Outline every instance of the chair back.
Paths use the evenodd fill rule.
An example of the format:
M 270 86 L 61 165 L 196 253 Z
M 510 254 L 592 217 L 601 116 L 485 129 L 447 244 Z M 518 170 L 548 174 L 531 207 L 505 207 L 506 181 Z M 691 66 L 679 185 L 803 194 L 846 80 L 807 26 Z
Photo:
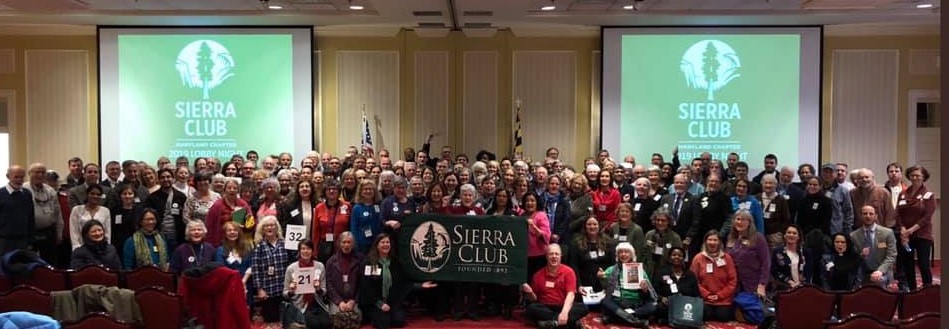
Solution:
M 52 298 L 49 293 L 32 286 L 26 285 L 20 285 L 8 291 L 0 294 L 0 313 L 16 311 L 21 311 L 52 316 L 53 314 L 53 303 Z
M 896 329 L 900 327 L 897 324 L 881 320 L 871 314 L 865 313 L 857 313 L 838 322 L 827 322 L 826 329 Z
M 0 292 L 4 292 L 11 289 L 13 284 L 11 279 L 5 276 L 0 275 Z
M 125 288 L 136 291 L 151 286 L 157 286 L 169 291 L 175 291 L 174 284 L 174 276 L 172 273 L 163 271 L 157 267 L 151 266 L 144 266 L 128 272 L 125 272 Z
M 838 318 L 843 319 L 847 318 L 856 313 L 867 313 L 881 320 L 887 321 L 893 319 L 895 313 L 897 308 L 897 303 L 899 299 L 899 295 L 885 290 L 879 286 L 873 285 L 865 285 L 853 291 L 841 294 L 839 304 L 839 314 Z
M 909 293 L 903 295 L 900 308 L 900 319 L 909 319 L 923 313 L 932 312 L 940 312 L 940 291 L 939 286 L 928 286 L 919 290 Z
M 30 277 L 25 283 L 47 292 L 65 290 L 69 290 L 67 283 L 68 272 L 50 267 L 38 266 L 30 272 Z
M 131 324 L 116 320 L 111 317 L 106 313 L 98 312 L 94 313 L 89 313 L 85 315 L 78 321 L 64 324 L 62 329 L 134 329 L 135 327 Z
M 136 291 L 135 296 L 136 301 L 139 305 L 143 318 L 144 329 L 177 329 L 182 328 L 182 308 L 183 304 L 180 296 L 176 294 L 155 286 L 150 286 Z
M 83 267 L 78 270 L 69 272 L 69 280 L 71 288 L 76 288 L 83 285 L 90 284 L 119 287 L 119 276 L 117 271 L 113 271 L 101 266 L 93 265 Z
M 784 292 L 779 293 L 775 299 L 776 317 L 777 323 L 780 328 L 820 328 L 824 326 L 824 322 L 830 319 L 833 313 L 835 306 L 837 297 L 833 294 L 822 290 L 812 285 L 803 285 Z M 801 305 L 806 305 L 809 307 L 801 307 Z
M 940 328 L 940 322 L 941 316 L 939 312 L 925 312 L 927 313 L 922 313 L 912 318 L 905 321 L 901 321 L 899 328 L 902 329 L 931 329 Z

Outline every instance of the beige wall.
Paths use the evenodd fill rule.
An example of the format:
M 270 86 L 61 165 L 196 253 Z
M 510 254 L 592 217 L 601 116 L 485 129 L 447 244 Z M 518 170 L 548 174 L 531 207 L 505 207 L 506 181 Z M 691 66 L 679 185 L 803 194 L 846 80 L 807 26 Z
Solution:
M 940 79 L 938 73 L 934 75 L 914 75 L 910 73 L 910 50 L 934 50 L 939 49 L 939 36 L 886 36 L 864 37 L 832 37 L 825 37 L 824 43 L 823 92 L 823 104 L 822 129 L 823 139 L 821 156 L 824 160 L 833 158 L 834 152 L 831 142 L 832 138 L 842 138 L 842 136 L 835 136 L 831 128 L 833 120 L 833 104 L 832 100 L 833 84 L 833 56 L 835 50 L 897 50 L 899 65 L 898 70 L 897 99 L 897 120 L 895 128 L 897 132 L 897 160 L 903 163 L 907 162 L 907 121 L 906 116 L 909 90 L 918 89 L 928 89 L 935 90 L 939 89 Z
M 343 146 L 358 143 L 358 132 L 353 131 L 358 123 L 360 104 L 367 104 L 367 114 L 377 118 L 373 132 L 376 140 L 383 136 L 385 146 L 398 155 L 403 147 L 418 147 L 428 131 L 440 133 L 432 146 L 450 145 L 473 156 L 479 144 L 496 150 L 503 155 L 511 151 L 514 98 L 521 98 L 524 119 L 544 124 L 525 124 L 525 147 L 529 156 L 538 157 L 556 136 L 574 136 L 573 141 L 557 145 L 573 164 L 593 153 L 596 124 L 590 118 L 597 118 L 592 79 L 596 79 L 594 53 L 599 47 L 599 38 L 521 38 L 503 30 L 489 38 L 469 38 L 460 32 L 452 32 L 444 38 L 421 38 L 408 30 L 388 38 L 316 37 L 322 91 L 319 96 L 317 140 L 322 151 L 339 152 Z M 0 49 L 15 49 L 17 71 L 12 74 L 0 74 L 0 89 L 13 89 L 17 95 L 11 153 L 12 163 L 43 161 L 51 163 L 54 169 L 63 170 L 67 159 L 74 154 L 96 159 L 98 142 L 95 36 L 4 36 L 0 35 Z M 86 128 L 82 143 L 55 157 L 28 159 L 26 138 L 43 141 L 50 138 L 39 131 L 27 131 L 25 52 L 39 49 L 76 50 L 88 54 L 87 102 L 69 107 L 58 107 L 55 111 L 80 111 L 86 121 L 74 123 Z M 831 138 L 837 138 L 830 129 L 833 117 L 831 56 L 835 49 L 898 49 L 900 55 L 898 111 L 905 114 L 908 89 L 938 89 L 939 76 L 914 76 L 909 73 L 909 50 L 914 49 L 937 49 L 939 44 L 938 37 L 895 37 L 826 37 L 824 53 L 823 132 L 822 158 L 832 156 Z M 899 115 L 897 160 L 906 161 L 906 124 L 904 115 Z M 399 67 L 386 69 L 383 78 L 367 74 L 365 68 L 395 62 Z M 533 61 L 557 64 L 545 70 L 529 64 Z M 359 88 L 352 83 L 368 83 L 388 90 Z M 570 104 L 550 104 L 547 99 L 565 100 Z M 52 139 L 43 145 L 63 144 L 62 140 Z M 517 67 L 515 58 L 521 58 L 522 65 Z M 434 96 L 426 88 L 439 91 Z

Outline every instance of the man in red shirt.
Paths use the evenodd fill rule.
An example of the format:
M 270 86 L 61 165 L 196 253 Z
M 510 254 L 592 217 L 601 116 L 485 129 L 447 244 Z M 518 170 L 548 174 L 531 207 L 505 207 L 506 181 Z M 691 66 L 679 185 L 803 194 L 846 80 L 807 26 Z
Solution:
M 577 289 L 576 275 L 570 267 L 561 264 L 562 253 L 559 244 L 550 244 L 546 250 L 547 266 L 534 274 L 530 282 L 522 285 L 522 290 L 531 302 L 527 307 L 525 313 L 528 319 L 537 323 L 539 328 L 579 328 L 578 321 L 587 314 L 588 310 L 584 304 L 575 301 L 575 293 Z

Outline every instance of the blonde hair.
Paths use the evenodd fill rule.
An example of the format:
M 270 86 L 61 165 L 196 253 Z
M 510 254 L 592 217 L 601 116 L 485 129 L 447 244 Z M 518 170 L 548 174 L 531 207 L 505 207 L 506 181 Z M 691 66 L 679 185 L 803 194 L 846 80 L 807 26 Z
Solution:
M 228 221 L 221 225 L 224 233 L 228 227 L 232 227 L 236 230 L 238 235 L 235 241 L 228 240 L 225 234 L 222 240 L 222 246 L 226 254 L 231 251 L 235 251 L 239 255 L 243 257 L 247 256 L 253 250 L 253 246 L 250 244 L 250 240 L 244 237 L 244 232 L 241 226 L 232 221 Z
M 356 188 L 356 192 L 353 200 L 354 204 L 371 204 L 380 203 L 381 195 L 376 187 L 376 183 L 368 179 L 364 179 L 359 181 Z M 362 189 L 367 186 L 373 189 L 373 195 L 371 200 L 364 200 L 364 198 L 361 194 Z
M 282 229 L 276 217 L 272 216 L 264 216 L 259 223 L 257 223 L 254 239 L 254 243 L 259 243 L 264 240 L 263 234 L 264 226 L 271 224 L 275 224 L 276 228 L 277 239 L 279 240 L 283 239 Z

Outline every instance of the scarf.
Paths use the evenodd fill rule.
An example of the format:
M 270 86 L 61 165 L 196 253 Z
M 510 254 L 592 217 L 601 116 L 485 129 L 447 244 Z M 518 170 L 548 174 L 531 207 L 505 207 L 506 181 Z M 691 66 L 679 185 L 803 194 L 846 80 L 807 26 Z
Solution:
M 383 258 L 379 260 L 379 264 L 382 270 L 382 298 L 384 301 L 388 301 L 389 293 L 392 286 L 392 278 L 390 269 L 391 261 L 389 258 Z
M 301 268 L 313 267 L 314 265 L 313 259 L 306 259 L 300 258 L 298 262 L 298 267 Z M 309 305 L 313 302 L 314 298 L 314 294 L 302 294 L 302 298 L 305 305 Z M 317 277 L 312 280 L 319 280 L 319 278 Z
M 150 233 L 146 233 L 141 230 L 137 230 L 133 235 L 133 243 L 135 254 L 136 264 L 142 266 L 163 266 L 168 263 L 168 258 L 167 249 L 161 246 L 164 244 L 163 238 L 157 231 Z M 153 251 L 149 247 L 146 236 L 148 236 L 154 239 L 154 245 L 158 252 L 159 256 L 159 264 L 154 264 L 151 256 Z
M 559 193 L 555 195 L 549 193 L 549 192 L 545 191 L 542 195 L 545 201 L 546 211 L 547 216 L 551 227 L 554 227 L 557 203 L 560 201 L 560 195 Z

